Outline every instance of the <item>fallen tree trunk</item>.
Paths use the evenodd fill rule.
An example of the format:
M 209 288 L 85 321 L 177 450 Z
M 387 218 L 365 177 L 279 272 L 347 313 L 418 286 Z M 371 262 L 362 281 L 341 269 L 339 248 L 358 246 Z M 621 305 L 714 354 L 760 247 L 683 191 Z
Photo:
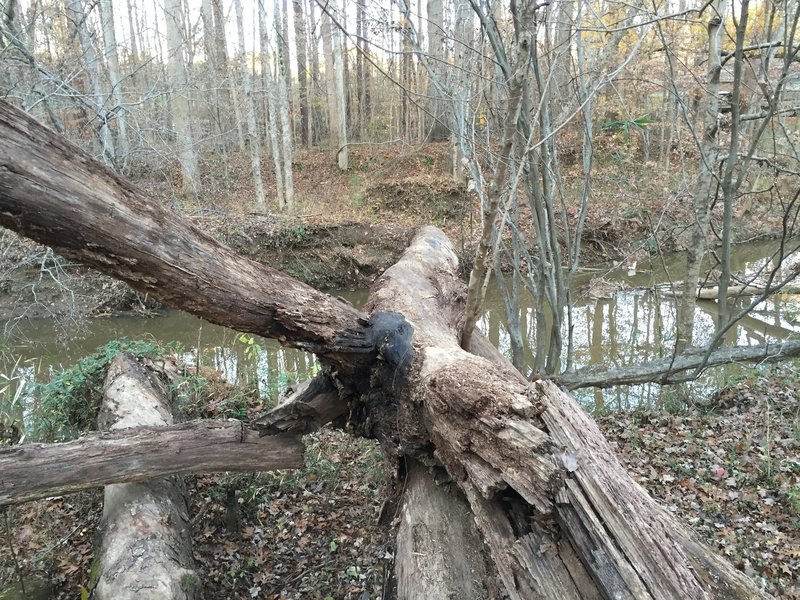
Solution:
M 398 445 L 424 463 L 443 465 L 465 496 L 508 595 L 521 600 L 531 598 L 759 598 L 753 583 L 695 540 L 678 520 L 661 508 L 630 478 L 597 428 L 573 398 L 546 381 L 529 384 L 498 353 L 483 346 L 480 350 L 488 359 L 464 352 L 458 345 L 463 284 L 458 280 L 458 262 L 444 234 L 430 227 L 421 232 L 398 263 L 381 277 L 372 291 L 366 310 L 400 310 L 414 328 L 415 360 L 408 381 L 398 383 L 391 368 L 372 379 L 382 381 L 398 404 L 390 410 L 399 428 L 395 438 L 381 440 L 389 453 Z M 435 579 L 438 566 L 408 559 L 412 564 L 397 564 L 397 573 L 417 569 L 420 578 Z M 388 418 L 386 393 L 372 405 L 367 398 L 367 423 Z M 428 448 L 412 443 L 417 440 L 429 440 Z M 398 561 L 409 555 L 397 552 Z
M 677 356 L 650 361 L 644 364 L 610 369 L 602 365 L 592 365 L 558 376 L 553 380 L 569 389 L 576 389 L 590 386 L 605 388 L 620 385 L 631 385 L 652 382 L 663 384 L 685 381 L 687 371 L 741 362 L 754 362 L 765 363 L 800 356 L 800 340 L 794 340 L 747 347 L 722 348 L 713 352 L 707 356 L 707 349 L 699 348 L 686 350 Z
M 260 438 L 259 432 L 235 420 L 202 420 L 167 426 L 145 426 L 90 435 L 71 442 L 58 444 L 27 444 L 0 449 L 0 506 L 19 503 L 49 496 L 66 494 L 113 483 L 144 481 L 173 474 L 236 471 L 250 472 L 301 467 L 303 463 L 303 445 L 295 434 L 278 434 Z
M 147 223 L 139 228 L 137 218 L 150 219 L 155 209 L 145 198 L 45 130 L 0 103 L 0 159 L 12 166 L 0 172 L 0 223 L 47 243 L 55 243 L 78 259 L 85 254 L 94 266 L 155 292 L 164 288 L 161 298 L 239 328 L 243 324 L 302 348 L 320 350 L 327 376 L 347 404 L 348 428 L 357 433 L 378 439 L 390 460 L 412 459 L 449 476 L 458 492 L 442 507 L 469 506 L 471 514 L 454 513 L 475 521 L 488 550 L 492 567 L 510 598 L 760 598 L 752 582 L 692 538 L 677 520 L 655 504 L 622 468 L 601 434 L 575 401 L 550 382 L 529 383 L 479 338 L 473 349 L 481 356 L 463 351 L 458 343 L 464 311 L 464 287 L 458 278 L 458 260 L 444 234 L 430 227 L 421 232 L 399 262 L 377 281 L 368 303 L 369 319 L 347 306 L 324 299 L 321 311 L 309 304 L 314 295 L 300 287 L 296 304 L 270 281 L 244 286 L 252 264 L 219 249 L 172 215 L 166 215 L 177 231 Z M 435 580 L 447 563 L 474 564 L 466 549 L 450 545 L 448 561 L 409 561 L 413 553 L 398 549 L 397 572 Z M 74 215 L 82 213 L 81 195 L 88 194 L 90 227 L 82 230 Z M 263 432 L 287 431 L 285 423 L 298 419 L 296 414 L 265 426 Z M 75 183 L 83 177 L 102 187 L 100 195 Z M 94 211 L 124 214 L 119 221 L 93 215 Z M 51 173 L 70 198 L 62 203 Z M 194 272 L 194 253 L 208 271 Z M 341 404 L 329 411 L 314 407 L 317 414 L 339 414 Z M 109 242 L 118 236 L 129 240 L 122 247 Z M 258 295 L 276 292 L 281 303 Z M 215 303 L 221 303 L 232 315 L 229 320 Z M 178 236 L 167 242 L 151 236 Z M 269 271 L 259 270 L 258 277 L 273 277 Z M 215 278 L 229 278 L 237 283 L 217 282 Z M 224 269 L 215 264 L 217 250 Z M 54 151 L 54 166 L 46 157 Z M 69 240 L 68 228 L 79 241 Z M 160 277 L 147 274 L 152 266 Z
M 796 294 L 800 293 L 800 287 L 787 285 L 781 286 L 774 290 L 768 289 L 761 286 L 750 284 L 740 284 L 728 286 L 728 299 L 731 301 L 738 297 L 749 296 L 768 296 L 779 293 L 792 294 Z M 714 286 L 706 287 L 700 286 L 697 291 L 696 299 L 714 301 L 718 299 L 719 293 L 719 286 Z M 673 289 L 677 282 L 673 282 L 672 286 L 666 286 L 659 292 L 665 296 L 679 298 L 683 296 L 683 291 L 678 289 Z
M 142 483 L 109 484 L 104 491 L 103 517 L 101 522 L 102 540 L 92 571 L 95 597 L 100 600 L 189 600 L 201 596 L 201 584 L 194 565 L 187 501 L 182 477 L 175 476 Z M 144 425 L 156 426 L 172 424 L 172 418 L 165 390 L 156 377 L 128 353 L 120 353 L 109 366 L 98 424 L 101 429 L 118 430 Z
M 343 331 L 360 329 L 359 318 L 364 315 L 346 303 L 314 289 L 274 269 L 243 258 L 199 230 L 162 204 L 148 200 L 139 190 L 65 140 L 4 101 L 0 106 L 0 224 L 55 249 L 58 253 L 124 281 L 137 290 L 215 323 L 279 340 L 284 344 L 314 352 L 338 368 L 347 372 L 369 363 L 371 357 L 341 349 L 336 339 Z

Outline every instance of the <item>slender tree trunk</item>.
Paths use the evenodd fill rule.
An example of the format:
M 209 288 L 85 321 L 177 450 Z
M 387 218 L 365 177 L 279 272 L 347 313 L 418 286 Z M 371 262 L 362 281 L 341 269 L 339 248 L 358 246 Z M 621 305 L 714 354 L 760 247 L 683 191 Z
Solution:
M 366 5 L 366 0 L 356 0 L 356 46 L 358 50 L 356 54 L 356 84 L 358 100 L 358 114 L 355 135 L 360 139 L 364 139 L 365 133 L 369 127 L 370 117 L 368 113 L 369 101 L 369 72 L 370 66 L 367 58 L 369 31 L 366 20 L 367 16 Z
M 126 2 L 129 30 L 130 38 L 129 36 L 130 48 L 130 59 L 131 65 L 135 67 L 138 63 L 139 52 L 139 48 L 137 40 L 138 34 L 134 12 L 134 0 L 127 0 Z M 132 84 L 133 82 L 133 74 L 132 76 Z
M 303 0 L 293 0 L 295 43 L 298 75 L 299 103 L 301 143 L 309 149 L 312 145 L 310 126 L 307 55 L 306 51 L 307 43 L 307 36 L 306 25 L 303 12 Z
M 234 0 L 236 15 L 239 46 L 239 60 L 242 79 L 247 123 L 248 142 L 250 150 L 252 172 L 256 197 L 255 202 L 256 209 L 262 213 L 268 212 L 261 171 L 261 155 L 260 142 L 256 120 L 255 104 L 251 79 L 245 52 L 245 41 L 241 0 Z
M 337 152 L 337 163 L 340 170 L 346 170 L 348 166 L 347 125 L 347 115 L 344 72 L 342 35 L 326 12 L 330 11 L 332 15 L 340 14 L 340 6 L 338 0 L 329 4 L 323 19 L 323 27 L 322 31 L 326 65 L 326 77 L 329 103 L 328 107 L 329 115 L 330 139 Z
M 294 190 L 293 184 L 292 161 L 293 151 L 292 147 L 293 139 L 290 115 L 289 89 L 287 89 L 287 78 L 283 75 L 289 72 L 288 65 L 288 52 L 284 54 L 279 52 L 277 56 L 278 69 L 275 80 L 277 91 L 277 110 L 281 127 L 281 154 L 283 161 L 283 177 L 285 205 L 286 210 L 291 210 L 293 206 Z M 276 16 L 277 16 L 279 8 L 278 0 L 274 2 Z M 286 23 L 285 15 L 281 23 Z M 287 4 L 284 0 L 284 10 Z M 276 34 L 278 33 L 276 20 Z M 284 47 L 288 49 L 285 43 Z
M 444 21 L 443 0 L 427 0 L 428 23 L 427 30 L 428 53 L 432 73 L 428 74 L 429 79 L 435 77 L 444 82 L 445 68 L 445 41 L 447 37 L 444 27 Z M 448 138 L 447 100 L 442 97 L 442 87 L 433 85 L 429 82 L 427 88 L 429 98 L 427 103 L 430 114 L 429 139 L 433 141 L 442 141 Z
M 706 102 L 700 151 L 700 168 L 697 176 L 693 198 L 693 212 L 694 219 L 690 241 L 687 247 L 687 266 L 682 288 L 682 297 L 677 307 L 677 331 L 676 352 L 680 352 L 693 345 L 693 333 L 696 304 L 696 296 L 702 262 L 707 250 L 707 238 L 711 217 L 711 210 L 716 192 L 716 174 L 719 154 L 718 136 L 719 132 L 719 87 L 720 81 L 723 22 L 728 4 L 727 0 L 716 0 L 711 4 L 709 20 L 707 24 L 708 38 L 708 59 L 709 67 L 707 79 Z
M 183 194 L 188 195 L 196 195 L 199 184 L 199 173 L 197 157 L 192 131 L 183 37 L 184 19 L 181 0 L 166 0 L 164 6 L 167 36 L 168 54 L 168 68 L 172 87 L 170 96 L 173 122 L 176 134 L 176 143 L 183 176 Z
M 265 93 L 267 104 L 267 133 L 269 138 L 276 183 L 276 192 L 279 209 L 283 212 L 287 207 L 284 177 L 283 163 L 281 159 L 282 147 L 279 139 L 280 133 L 277 115 L 279 111 L 278 107 L 276 78 L 273 72 L 271 62 L 268 55 L 271 48 L 268 26 L 266 20 L 266 13 L 263 2 L 259 2 L 259 25 L 261 52 L 261 64 L 264 71 Z
M 97 116 L 99 122 L 98 131 L 98 137 L 100 144 L 100 153 L 104 160 L 112 164 L 116 164 L 115 148 L 108 122 L 108 113 L 105 107 L 105 95 L 102 91 L 100 67 L 93 45 L 86 14 L 82 0 L 70 0 L 67 6 L 67 12 L 75 27 L 77 32 L 82 54 L 82 65 L 89 79 L 91 91 L 91 104 Z
M 103 32 L 104 49 L 108 67 L 111 87 L 112 111 L 116 116 L 117 124 L 117 143 L 115 156 L 118 167 L 123 170 L 128 162 L 130 151 L 128 136 L 127 113 L 124 100 L 122 85 L 123 80 L 119 62 L 115 29 L 113 8 L 111 0 L 101 0 L 99 5 Z
M 321 19 L 321 28 L 322 42 L 325 65 L 325 74 L 328 118 L 328 130 L 329 142 L 331 146 L 338 150 L 338 136 L 339 128 L 338 119 L 339 111 L 337 105 L 339 101 L 337 90 L 337 81 L 335 69 L 335 61 L 333 47 L 333 26 L 330 18 L 324 10 Z
M 308 5 L 308 11 L 310 26 L 308 30 L 308 36 L 310 64 L 310 91 L 309 95 L 310 111 L 310 121 L 309 123 L 311 146 L 321 141 L 321 133 L 323 129 L 323 118 L 319 107 L 321 92 L 319 56 L 319 38 L 317 33 L 319 24 L 319 20 L 316 19 L 316 6 L 314 1 L 310 1 Z
M 730 318 L 728 303 L 728 289 L 731 278 L 731 253 L 733 241 L 733 206 L 738 190 L 733 177 L 739 163 L 741 128 L 741 101 L 744 58 L 745 35 L 748 22 L 749 0 L 740 0 L 740 14 L 736 30 L 736 42 L 734 61 L 733 86 L 731 96 L 731 126 L 728 156 L 724 164 L 724 169 L 720 187 L 723 199 L 722 245 L 720 252 L 720 269 L 717 329 L 721 331 L 728 326 Z
M 279 46 L 278 61 L 282 65 L 280 73 L 283 79 L 283 84 L 284 88 L 287 92 L 286 97 L 286 108 L 290 126 L 289 130 L 290 138 L 290 143 L 293 139 L 294 106 L 293 108 L 291 69 L 290 66 L 289 27 L 288 0 L 281 0 L 280 6 L 276 0 L 274 4 L 275 10 L 277 39 Z M 280 15 L 280 28 L 278 28 L 278 15 Z
M 406 144 L 411 144 L 413 135 L 412 104 L 411 96 L 412 90 L 412 49 L 410 37 L 412 35 L 411 30 L 411 22 L 410 3 L 403 2 L 404 9 L 401 15 L 401 21 L 405 28 L 401 35 L 401 55 L 400 59 L 401 85 L 400 134 Z

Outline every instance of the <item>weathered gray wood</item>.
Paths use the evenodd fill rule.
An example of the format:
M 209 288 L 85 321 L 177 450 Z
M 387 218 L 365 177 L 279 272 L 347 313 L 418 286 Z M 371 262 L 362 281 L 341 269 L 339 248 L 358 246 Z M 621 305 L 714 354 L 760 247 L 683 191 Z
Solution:
M 100 600 L 190 600 L 201 596 L 201 584 L 194 564 L 187 502 L 183 477 L 174 476 L 141 483 L 108 484 L 104 491 L 103 519 L 100 526 L 102 537 L 93 568 L 94 597 Z M 123 430 L 133 425 L 165 426 L 173 422 L 166 389 L 151 368 L 141 364 L 129 353 L 120 353 L 109 366 L 98 424 L 102 429 Z
M 258 432 L 235 420 L 201 420 L 163 427 L 149 426 L 95 434 L 64 444 L 28 444 L 0 449 L 0 506 L 24 502 L 44 497 L 69 493 L 112 483 L 144 481 L 173 474 L 233 471 L 249 472 L 301 467 L 303 463 L 303 446 L 298 437 L 290 433 L 261 437 Z
M 279 433 L 290 433 L 296 435 L 309 433 L 345 415 L 348 409 L 347 402 L 340 398 L 338 391 L 330 377 L 323 373 L 309 380 L 291 387 L 285 392 L 281 403 L 261 417 L 251 422 L 251 426 L 260 431 L 262 435 L 273 435 Z
M 480 600 L 493 598 L 494 585 L 484 562 L 481 537 L 471 516 L 469 506 L 458 492 L 451 494 L 446 487 L 435 484 L 425 467 L 410 459 L 407 464 L 404 482 L 404 493 L 400 510 L 395 559 L 396 563 L 397 594 L 399 598 L 457 598 Z

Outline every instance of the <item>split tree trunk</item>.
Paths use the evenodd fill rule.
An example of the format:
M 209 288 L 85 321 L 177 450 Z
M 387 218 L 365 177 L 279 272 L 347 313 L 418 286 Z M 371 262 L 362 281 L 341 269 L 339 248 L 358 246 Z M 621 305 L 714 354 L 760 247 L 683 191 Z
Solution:
M 398 263 L 379 279 L 366 307 L 368 311 L 392 309 L 401 312 L 413 327 L 415 358 L 407 383 L 391 386 L 398 406 L 387 411 L 386 391 L 366 408 L 367 424 L 393 417 L 399 432 L 382 439 L 384 450 L 396 447 L 430 465 L 443 465 L 466 499 L 508 595 L 523 600 L 534 598 L 760 598 L 751 581 L 697 541 L 683 524 L 657 504 L 628 475 L 595 424 L 573 398 L 545 380 L 529 383 L 492 347 L 476 336 L 470 354 L 458 347 L 464 287 L 458 278 L 458 260 L 444 234 L 433 228 L 424 228 Z M 450 565 L 469 560 L 464 548 L 451 547 Z M 415 568 L 398 562 L 397 572 Z M 432 561 L 416 566 L 437 569 Z M 414 555 L 397 553 L 398 559 Z
M 105 487 L 102 524 L 102 543 L 97 557 L 95 597 L 99 600 L 151 600 L 190 599 L 201 596 L 200 582 L 194 566 L 188 510 L 183 479 L 179 475 L 147 482 L 109 485 Z M 155 372 L 140 365 L 132 355 L 122 352 L 112 362 L 108 371 L 98 425 L 101 429 L 116 430 L 145 425 L 155 426 L 173 424 L 164 385 L 158 380 Z
M 275 272 L 236 256 L 162 208 L 18 111 L 0 102 L 0 218 L 1 223 L 171 302 L 221 323 L 278 338 L 285 343 L 316 351 L 326 368 L 323 377 L 341 393 L 334 411 L 315 407 L 315 422 L 336 415 L 345 401 L 351 431 L 380 440 L 385 453 L 401 465 L 418 461 L 453 482 L 436 532 L 417 526 L 418 535 L 399 538 L 423 545 L 435 534 L 451 544 L 429 545 L 450 552 L 445 561 L 421 561 L 405 545 L 397 549 L 397 573 L 413 581 L 438 581 L 449 565 L 465 565 L 479 574 L 482 557 L 473 543 L 468 548 L 452 543 L 464 521 L 474 521 L 488 550 L 489 580 L 497 576 L 509 598 L 762 598 L 752 582 L 692 537 L 684 525 L 654 502 L 626 473 L 592 420 L 571 397 L 547 381 L 528 382 L 479 335 L 474 334 L 468 352 L 459 347 L 465 293 L 455 253 L 442 231 L 425 227 L 399 262 L 380 277 L 371 293 L 366 315 Z M 426 523 L 427 504 L 408 501 L 402 513 L 410 523 Z M 296 430 L 284 420 L 262 426 L 265 433 Z M 427 470 L 411 468 L 410 481 L 432 477 Z M 412 587 L 404 597 L 420 597 Z

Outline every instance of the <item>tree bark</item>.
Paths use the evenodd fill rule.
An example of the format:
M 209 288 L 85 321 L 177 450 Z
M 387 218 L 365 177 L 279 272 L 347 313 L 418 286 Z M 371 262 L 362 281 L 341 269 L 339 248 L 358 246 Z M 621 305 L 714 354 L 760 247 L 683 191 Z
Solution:
M 127 127 L 127 114 L 123 97 L 122 84 L 123 80 L 119 62 L 114 19 L 113 6 L 111 0 L 102 0 L 99 4 L 103 34 L 105 56 L 107 61 L 111 90 L 111 96 L 113 103 L 112 112 L 116 115 L 117 127 L 117 143 L 115 153 L 115 159 L 118 167 L 123 170 L 129 158 L 130 152 Z
M 291 113 L 290 98 L 290 72 L 288 60 L 288 28 L 284 32 L 286 36 L 285 39 L 279 30 L 277 20 L 279 12 L 278 0 L 274 2 L 276 24 L 275 22 L 276 37 L 280 50 L 277 54 L 277 67 L 275 81 L 277 92 L 277 109 L 281 127 L 281 154 L 283 161 L 283 177 L 285 208 L 290 211 L 293 207 L 294 189 L 292 168 L 293 136 L 290 117 Z M 285 14 L 280 19 L 283 28 L 288 27 Z M 284 14 L 286 9 L 286 0 L 283 1 Z
M 381 277 L 369 300 L 366 310 L 398 310 L 413 324 L 415 358 L 408 384 L 410 404 L 399 402 L 394 414 L 403 450 L 427 464 L 442 464 L 465 496 L 510 598 L 750 598 L 763 597 L 750 581 L 697 541 L 678 520 L 661 508 L 628 476 L 593 421 L 571 397 L 546 380 L 529 384 L 500 354 L 477 337 L 473 355 L 458 347 L 463 289 L 458 277 L 457 258 L 442 232 L 428 227 L 414 241 L 401 260 Z M 436 448 L 428 455 L 414 440 L 426 440 Z M 385 394 L 381 405 L 374 410 L 385 417 Z M 380 418 L 368 410 L 370 424 Z M 421 405 L 421 414 L 414 414 L 413 407 Z
M 429 78 L 436 77 L 443 81 L 446 61 L 445 52 L 445 42 L 447 35 L 444 26 L 444 19 L 443 0 L 427 0 L 427 10 L 428 16 L 427 37 L 430 71 Z M 427 86 L 428 99 L 428 109 L 430 116 L 430 122 L 428 138 L 432 141 L 439 141 L 446 140 L 449 136 L 447 110 L 447 100 L 442 97 L 442 87 L 434 85 L 429 82 Z
M 266 10 L 262 1 L 258 4 L 260 48 L 261 52 L 262 78 L 265 88 L 267 120 L 266 127 L 270 145 L 275 177 L 276 194 L 279 209 L 283 211 L 286 207 L 286 201 L 282 155 L 282 147 L 279 139 L 280 133 L 278 123 L 278 107 L 275 79 L 269 53 L 271 46 Z
M 77 32 L 82 54 L 82 65 L 88 76 L 91 89 L 90 96 L 90 105 L 95 111 L 99 122 L 98 137 L 100 144 L 100 153 L 104 160 L 113 164 L 116 160 L 114 143 L 108 123 L 108 113 L 105 107 L 105 95 L 102 91 L 101 86 L 100 64 L 93 46 L 88 24 L 88 17 L 82 0 L 70 0 L 67 6 L 67 12 L 72 20 Z
M 337 118 L 336 119 L 337 131 L 336 135 L 337 161 L 338 166 L 341 171 L 347 171 L 349 164 L 349 151 L 347 143 L 347 116 L 345 74 L 345 66 L 344 62 L 346 57 L 344 50 L 345 45 L 343 33 L 331 23 L 332 51 L 334 63 L 334 70 Z M 334 0 L 333 5 L 338 12 L 340 6 L 340 0 Z
M 111 483 L 138 482 L 173 474 L 231 471 L 247 472 L 300 467 L 302 463 L 302 445 L 294 433 L 258 437 L 264 434 L 235 420 L 201 420 L 163 427 L 145 426 L 127 430 L 93 434 L 71 442 L 55 444 L 26 444 L 0 450 L 0 505 L 15 504 L 49 496 L 71 493 Z
M 303 0 L 292 0 L 293 8 L 296 56 L 298 75 L 298 82 L 301 143 L 309 149 L 312 145 L 310 126 L 308 83 L 306 42 L 307 34 L 303 11 Z
M 656 504 L 627 474 L 594 423 L 573 399 L 547 380 L 529 383 L 479 335 L 473 335 L 468 352 L 460 347 L 465 289 L 459 278 L 458 258 L 443 233 L 433 227 L 423 229 L 398 263 L 377 280 L 367 305 L 369 320 L 354 309 L 235 256 L 198 233 L 174 215 L 161 210 L 157 226 L 150 222 L 157 209 L 131 188 L 94 164 L 63 142 L 10 107 L 0 105 L 0 223 L 46 243 L 53 242 L 76 258 L 85 258 L 108 273 L 125 276 L 154 293 L 165 287 L 161 295 L 179 306 L 184 302 L 197 313 L 215 315 L 218 323 L 262 329 L 297 347 L 316 349 L 347 406 L 349 430 L 379 440 L 389 460 L 415 460 L 447 475 L 466 500 L 490 555 L 491 565 L 510 598 L 764 598 L 748 579 L 694 539 L 677 519 Z M 416 573 L 419 578 L 435 578 L 426 568 L 439 562 L 414 560 L 397 564 L 397 572 Z M 190 286 L 192 294 L 172 291 L 184 280 L 197 277 L 205 284 Z M 452 556 L 468 564 L 467 548 L 452 548 Z M 217 302 L 228 308 L 224 316 L 210 307 Z M 84 189 L 63 172 L 91 184 Z M 171 267 L 172 278 L 162 278 L 166 261 Z M 127 243 L 111 242 L 108 229 Z M 413 553 L 399 549 L 396 556 L 413 557 Z M 244 277 L 256 269 L 256 282 Z M 296 298 L 285 297 L 289 284 Z M 52 162 L 44 161 L 43 153 L 52 153 Z
M 267 213 L 267 206 L 261 171 L 261 148 L 256 119 L 255 103 L 252 82 L 245 52 L 245 40 L 243 22 L 243 13 L 241 0 L 234 0 L 236 15 L 239 48 L 238 57 L 242 80 L 246 112 L 248 139 L 251 161 L 252 174 L 255 192 L 255 208 L 261 213 Z
M 101 523 L 102 541 L 92 572 L 97 574 L 94 595 L 99 600 L 188 600 L 201 596 L 201 584 L 194 566 L 187 500 L 182 476 L 176 476 L 142 483 L 109 484 L 104 491 L 103 519 Z M 122 352 L 112 362 L 108 370 L 99 420 L 100 429 L 119 431 L 132 426 L 155 426 L 172 424 L 172 418 L 165 387 L 159 382 L 157 373 L 138 363 L 134 357 Z

